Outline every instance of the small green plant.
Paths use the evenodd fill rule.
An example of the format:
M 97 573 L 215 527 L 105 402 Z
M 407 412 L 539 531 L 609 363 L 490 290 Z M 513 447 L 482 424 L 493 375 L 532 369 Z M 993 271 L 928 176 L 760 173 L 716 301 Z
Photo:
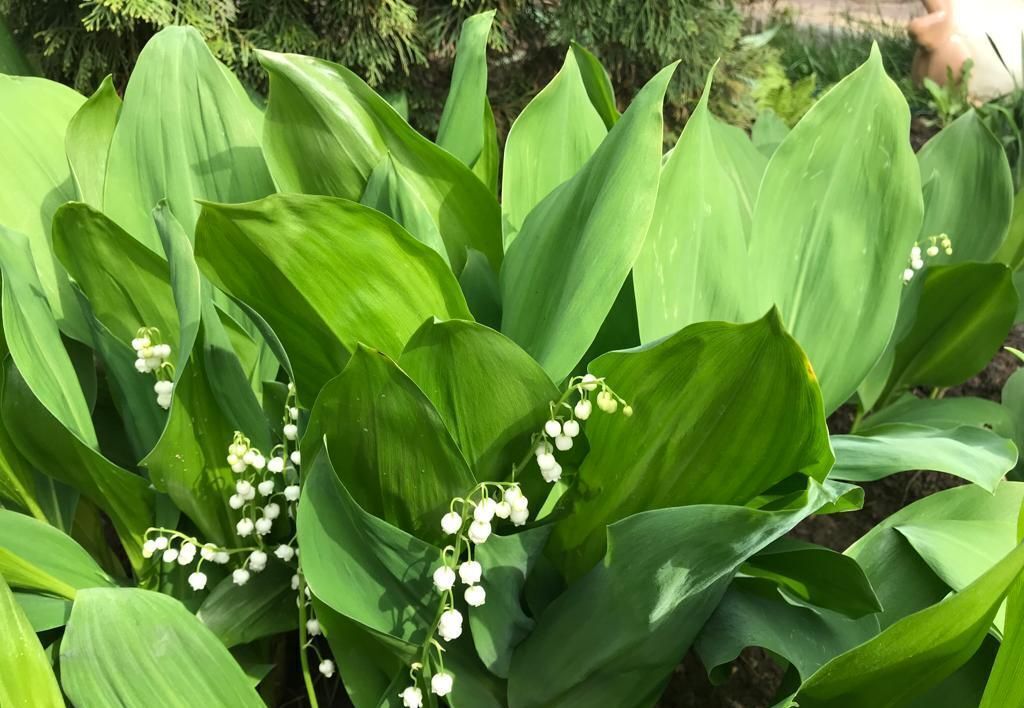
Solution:
M 947 67 L 947 76 L 945 84 L 940 85 L 929 77 L 924 77 L 923 84 L 929 95 L 928 107 L 935 116 L 932 122 L 940 127 L 945 127 L 973 106 L 969 91 L 970 78 L 973 67 L 973 61 L 969 59 L 964 62 L 959 80 L 954 75 L 952 69 Z
M 758 110 L 772 110 L 792 128 L 813 104 L 817 83 L 816 75 L 811 74 L 796 81 L 790 81 L 781 66 L 770 66 L 756 82 L 753 94 Z

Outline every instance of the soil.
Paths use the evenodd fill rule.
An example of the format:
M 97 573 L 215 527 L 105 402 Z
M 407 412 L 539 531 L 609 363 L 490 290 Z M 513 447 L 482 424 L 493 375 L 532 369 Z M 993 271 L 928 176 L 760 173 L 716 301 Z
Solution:
M 657 708 L 767 708 L 775 703 L 776 693 L 785 672 L 762 650 L 750 647 L 733 663 L 731 676 L 720 686 L 712 686 L 700 661 L 692 652 L 675 671 Z M 919 499 L 949 488 L 965 484 L 963 480 L 943 473 L 918 471 L 894 475 L 874 483 L 865 484 L 865 505 L 860 511 L 809 518 L 790 533 L 793 537 L 842 551 L 889 515 Z M 946 391 L 945 397 L 975 396 L 1000 402 L 1002 388 L 1011 374 L 1019 368 L 1020 363 L 1011 353 L 1001 350 L 984 370 L 964 384 Z M 834 434 L 849 433 L 855 412 L 851 406 L 843 406 L 828 419 L 829 431 Z M 1024 350 L 1024 325 L 1015 325 L 1004 345 Z

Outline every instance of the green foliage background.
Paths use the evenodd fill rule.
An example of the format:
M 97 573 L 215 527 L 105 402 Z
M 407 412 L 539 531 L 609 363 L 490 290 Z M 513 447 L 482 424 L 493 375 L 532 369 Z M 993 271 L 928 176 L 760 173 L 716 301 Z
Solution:
M 92 92 L 106 74 L 113 72 L 115 85 L 122 88 L 139 51 L 153 32 L 171 24 L 191 24 L 201 31 L 213 51 L 258 92 L 265 88 L 265 75 L 256 62 L 255 47 L 311 55 L 344 64 L 384 93 L 405 92 L 413 122 L 423 131 L 434 130 L 447 89 L 458 31 L 467 16 L 496 7 L 496 23 L 490 39 L 491 70 L 500 94 L 490 96 L 500 129 L 505 129 L 530 97 L 543 86 L 560 65 L 568 41 L 577 40 L 595 52 L 609 68 L 622 101 L 631 97 L 654 71 L 677 59 L 683 60 L 668 97 L 669 125 L 680 123 L 699 96 L 708 68 L 721 57 L 712 105 L 720 117 L 747 126 L 756 114 L 750 87 L 766 65 L 777 64 L 775 49 L 743 45 L 741 14 L 730 0 L 674 0 L 647 2 L 624 0 L 89 0 L 0 0 L 0 14 L 46 77 L 64 82 L 87 94 Z

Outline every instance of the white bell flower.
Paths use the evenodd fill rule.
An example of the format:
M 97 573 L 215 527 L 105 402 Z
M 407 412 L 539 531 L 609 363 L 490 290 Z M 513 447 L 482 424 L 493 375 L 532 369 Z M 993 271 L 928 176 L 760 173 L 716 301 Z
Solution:
M 279 504 L 272 502 L 264 507 L 262 511 L 264 518 L 272 521 L 278 518 L 281 510 Z
M 915 271 L 910 268 L 906 268 L 903 273 L 903 280 L 905 283 L 911 281 L 915 274 Z
M 501 519 L 508 519 L 511 513 L 511 506 L 504 500 L 497 503 L 495 509 L 495 516 Z
M 236 531 L 239 537 L 248 537 L 252 532 L 254 528 L 254 522 L 248 518 L 242 518 L 236 525 Z
M 244 461 L 240 460 L 239 461 L 231 465 L 231 468 L 234 473 L 239 474 L 244 473 L 248 466 Z
M 170 395 L 173 391 L 174 385 L 172 381 L 166 380 L 161 380 L 154 383 L 154 392 L 158 395 Z
M 333 661 L 329 659 L 326 659 L 319 662 L 318 669 L 321 674 L 328 678 L 332 677 L 335 672 L 335 666 Z
M 444 533 L 448 535 L 453 535 L 459 532 L 463 523 L 462 517 L 458 512 L 452 511 L 444 515 L 441 520 L 441 527 Z
M 275 556 L 285 562 L 291 561 L 295 554 L 294 548 L 286 544 L 281 544 L 275 549 L 274 554 Z
M 562 468 L 560 464 L 556 463 L 553 468 L 545 470 L 541 469 L 541 474 L 544 480 L 549 483 L 554 483 L 560 480 L 562 473 Z
M 544 423 L 544 431 L 549 437 L 553 438 L 561 434 L 562 430 L 562 425 L 558 420 L 550 419 Z
M 289 407 L 288 411 L 290 419 L 294 421 L 297 421 L 299 417 L 299 409 L 293 406 Z
M 157 395 L 156 402 L 162 409 L 167 410 L 171 407 L 172 402 L 172 398 L 170 394 L 164 395 Z
M 257 487 L 259 494 L 264 497 L 270 496 L 274 491 L 274 481 L 271 479 L 269 479 L 259 483 Z
M 219 565 L 225 565 L 229 563 L 230 559 L 230 554 L 226 551 L 217 551 L 214 555 L 213 562 Z
M 263 455 L 257 454 L 254 458 L 252 463 L 252 467 L 258 471 L 264 469 L 266 465 L 266 459 Z
M 164 563 L 172 563 L 176 561 L 178 557 L 178 550 L 174 548 L 168 548 L 162 552 L 162 559 Z
M 542 471 L 551 469 L 558 463 L 552 453 L 544 453 L 537 456 L 537 462 L 538 466 Z
M 236 489 L 236 493 L 244 499 L 248 497 L 253 490 L 252 485 L 249 481 L 244 479 L 236 482 L 235 489 Z
M 195 571 L 188 576 L 188 582 L 194 591 L 199 591 L 205 589 L 207 582 L 207 578 L 206 574 L 200 571 Z
M 205 561 L 210 562 L 214 562 L 216 555 L 216 547 L 211 544 L 206 544 L 199 549 L 201 558 Z
M 574 419 L 570 419 L 563 424 L 563 434 L 570 438 L 574 438 L 578 436 L 580 432 L 580 426 L 578 421 Z
M 197 548 L 192 542 L 185 542 L 180 548 L 178 558 L 178 563 L 183 566 L 191 564 L 195 558 L 197 552 Z
M 490 522 L 475 520 L 470 524 L 467 535 L 474 544 L 480 544 L 485 543 L 492 531 Z
M 560 451 L 569 451 L 573 446 L 573 439 L 567 435 L 560 435 L 555 438 L 555 447 Z
M 232 580 L 235 585 L 242 586 L 248 582 L 250 578 L 250 572 L 244 569 L 235 569 L 232 574 Z
M 268 558 L 266 553 L 264 551 L 256 550 L 250 553 L 248 565 L 249 570 L 253 572 L 260 572 L 265 569 Z
M 322 633 L 319 621 L 314 618 L 312 618 L 306 621 L 306 627 L 307 633 L 311 636 L 318 636 Z
M 256 450 L 249 448 L 251 449 L 246 449 L 242 457 L 242 461 L 248 466 L 252 465 L 257 455 L 258 454 Z
M 459 567 L 459 576 L 462 582 L 467 585 L 473 585 L 481 581 L 482 573 L 482 567 L 480 563 L 476 561 L 464 561 Z
M 474 508 L 473 514 L 476 521 L 489 522 L 494 518 L 496 507 L 496 502 L 489 497 L 485 497 Z
M 147 559 L 152 557 L 155 553 L 157 549 L 156 543 L 153 539 L 148 539 L 144 541 L 142 548 L 142 556 Z
M 291 590 L 297 590 L 299 586 L 300 579 L 298 574 L 294 574 L 291 579 Z
M 423 702 L 422 692 L 417 686 L 408 686 L 399 695 L 402 699 L 403 708 L 422 708 Z
M 574 407 L 574 413 L 577 419 L 585 421 L 590 417 L 593 407 L 591 401 L 588 399 L 582 399 L 576 403 Z
M 440 671 L 431 677 L 431 692 L 441 697 L 448 695 L 452 691 L 454 680 L 453 675 L 444 671 Z
M 301 463 L 301 453 L 299 450 L 295 450 L 290 453 L 290 459 L 294 465 L 299 466 Z
M 254 526 L 256 533 L 261 536 L 269 534 L 272 529 L 273 524 L 273 520 L 263 517 L 255 521 Z
M 606 391 L 600 391 L 597 396 L 597 406 L 603 411 L 607 413 L 613 413 L 617 410 L 618 402 L 610 392 Z
M 462 633 L 463 618 L 461 614 L 458 610 L 452 608 L 443 612 L 438 623 L 438 632 L 444 641 L 451 641 L 458 638 Z
M 452 588 L 456 581 L 456 575 L 454 570 L 450 567 L 446 565 L 442 565 L 435 570 L 433 574 L 433 581 L 436 589 L 440 592 L 446 592 Z
M 588 373 L 583 376 L 581 382 L 582 388 L 588 391 L 593 391 L 597 388 L 598 382 L 597 377 L 593 375 Z
M 287 501 L 294 502 L 298 500 L 300 496 L 300 489 L 299 485 L 289 485 L 282 491 Z
M 486 596 L 486 592 L 482 585 L 473 585 L 465 589 L 464 598 L 467 604 L 472 607 L 479 607 L 485 604 Z
M 151 346 L 151 341 L 149 337 L 144 336 L 131 339 L 131 344 L 132 348 L 136 351 L 140 351 Z
M 242 497 L 237 494 L 234 494 L 229 497 L 228 503 L 230 507 L 235 510 L 241 509 L 244 505 L 245 501 Z
M 283 472 L 285 468 L 285 461 L 283 457 L 274 456 L 267 462 L 266 467 L 268 471 L 275 474 L 279 474 Z
M 622 415 L 625 417 L 631 417 L 633 414 L 633 408 L 629 405 L 625 405 L 622 410 Z
M 148 373 L 149 369 L 146 360 L 141 358 L 135 360 L 134 365 L 136 369 L 139 373 Z
M 295 441 L 298 436 L 298 427 L 293 423 L 288 423 L 283 426 L 283 434 L 286 439 L 290 441 Z

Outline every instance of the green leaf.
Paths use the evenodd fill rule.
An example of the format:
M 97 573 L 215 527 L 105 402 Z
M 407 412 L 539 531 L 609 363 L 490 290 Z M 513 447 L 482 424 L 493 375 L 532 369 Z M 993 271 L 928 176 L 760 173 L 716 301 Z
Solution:
M 940 131 L 925 144 L 918 154 L 925 208 L 919 241 L 923 248 L 931 244 L 929 237 L 947 234 L 952 240 L 953 254 L 949 257 L 943 252 L 929 259 L 929 263 L 944 264 L 953 262 L 988 261 L 996 254 L 1006 236 L 1013 205 L 1013 183 L 1005 150 L 975 110 L 969 110 Z
M 920 228 L 922 211 L 918 169 L 908 140 L 909 112 L 903 94 L 886 75 L 876 46 L 869 60 L 828 92 L 808 112 L 774 153 L 765 172 L 755 208 L 750 253 L 750 268 L 762 311 L 776 303 L 788 329 L 805 350 L 820 380 L 826 413 L 831 413 L 854 392 L 884 350 L 896 320 L 907 256 Z
M 838 612 L 855 619 L 881 611 L 881 606 L 860 566 L 851 558 L 821 546 L 790 539 L 781 539 L 754 555 L 740 570 L 748 575 L 773 581 L 794 595 L 809 603 Z
M 9 510 L 0 510 L 0 574 L 12 587 L 45 592 L 74 600 L 77 590 L 90 587 L 114 586 L 114 580 L 103 571 L 86 551 L 69 536 L 49 524 Z
M 110 519 L 132 565 L 137 569 L 142 565 L 141 548 L 143 532 L 153 523 L 155 499 L 148 481 L 117 466 L 86 444 L 49 413 L 33 394 L 25 380 L 8 359 L 2 405 L 3 420 L 13 436 L 20 451 L 36 469 L 73 487 L 104 511 Z
M 344 199 L 295 195 L 276 195 L 251 204 L 236 206 L 206 204 L 197 229 L 196 260 L 217 285 L 255 309 L 280 337 L 295 368 L 299 396 L 312 398 L 328 379 L 340 372 L 359 341 L 397 358 L 409 337 L 427 317 L 470 318 L 469 312 L 455 278 L 439 256 L 381 213 Z M 332 278 L 320 277 L 330 271 Z
M 470 16 L 464 21 L 456 47 L 456 53 L 450 89 L 441 116 L 436 143 L 471 168 L 493 193 L 497 189 L 497 145 L 493 118 L 487 96 L 487 62 L 486 49 L 495 11 L 491 10 Z
M 14 598 L 23 611 L 34 631 L 38 633 L 64 626 L 70 614 L 72 602 L 63 598 L 29 592 L 14 592 Z
M 0 226 L 27 236 L 33 264 L 37 273 L 39 294 L 46 301 L 62 331 L 81 341 L 90 342 L 88 328 L 66 274 L 50 248 L 51 216 L 61 204 L 74 198 L 75 194 L 64 146 L 68 124 L 85 99 L 78 93 L 58 83 L 42 79 L 0 75 L 0 104 L 6 108 L 0 116 L 0 150 L 7 166 L 0 181 Z M 10 237 L 1 235 L 6 242 Z
M 1017 194 L 1013 203 L 1011 219 L 1007 235 L 995 259 L 1006 264 L 1012 271 L 1019 271 L 1024 262 L 1024 187 Z
M 551 526 L 537 526 L 511 536 L 492 535 L 485 544 L 476 547 L 474 557 L 484 568 L 484 579 L 487 589 L 487 601 L 483 606 L 469 608 L 469 624 L 477 653 L 487 668 L 498 677 L 508 678 L 514 648 L 527 637 L 534 626 L 534 621 L 523 612 L 520 599 L 526 580 L 539 556 L 551 530 Z
M 984 368 L 1001 346 L 1013 323 L 1017 305 L 1016 295 L 1009 270 L 1001 264 L 964 263 L 956 265 L 929 267 L 924 274 L 923 288 L 912 328 L 896 345 L 893 367 L 889 377 L 888 390 L 915 385 L 934 386 L 953 386 L 961 384 Z
M 979 708 L 993 708 L 1024 704 L 1024 684 L 1019 680 L 1024 670 L 1024 579 L 1019 577 L 1007 596 L 1005 633 L 988 681 Z M 1024 506 L 1019 517 L 1015 537 L 1019 544 L 1024 539 Z
M 337 470 L 342 482 L 363 509 L 417 537 L 436 542 L 441 542 L 440 520 L 452 498 L 465 495 L 477 482 L 437 411 L 423 393 L 394 362 L 381 353 L 361 346 L 353 355 L 344 372 L 325 386 L 313 407 L 304 437 L 303 458 L 312 459 L 321 443 L 325 444 L 332 460 L 345 461 Z
M 270 77 L 270 100 L 266 114 L 263 145 L 272 173 L 281 191 L 328 195 L 358 201 L 373 170 L 389 151 L 429 211 L 445 243 L 453 270 L 460 274 L 466 260 L 466 249 L 472 248 L 484 253 L 495 271 L 501 262 L 500 217 L 498 202 L 478 178 L 456 158 L 415 132 L 395 110 L 352 72 L 336 64 L 304 56 L 260 52 L 260 60 Z
M 610 353 L 595 361 L 589 371 L 607 380 L 609 386 L 633 405 L 636 413 L 629 418 L 595 412 L 586 429 L 592 449 L 580 468 L 577 500 L 572 515 L 559 524 L 552 541 L 570 578 L 593 565 L 603 552 L 605 525 L 648 509 L 695 504 L 744 504 L 779 481 L 798 472 L 822 480 L 833 463 L 818 386 L 798 345 L 782 328 L 777 313 L 773 312 L 752 324 L 699 323 L 663 341 L 631 351 Z
M 14 708 L 62 708 L 65 704 L 58 683 L 46 654 L 27 618 L 4 579 L 0 574 L 0 627 L 3 627 L 4 641 L 0 643 L 0 674 L 5 678 L 0 685 L 0 704 Z
M 831 660 L 802 685 L 793 702 L 803 708 L 831 706 L 883 708 L 902 705 L 936 685 L 968 661 L 979 647 L 1004 596 L 1024 568 L 1024 543 L 964 590 L 937 604 L 900 620 L 869 641 Z
M 933 399 L 906 394 L 887 406 L 863 419 L 856 427 L 856 432 L 860 434 L 866 433 L 877 427 L 894 423 L 906 423 L 943 429 L 966 425 L 989 428 L 1002 437 L 1013 438 L 1015 427 L 1013 415 L 1007 408 L 994 401 L 970 396 Z
M 771 157 L 778 147 L 788 135 L 790 130 L 785 121 L 780 118 L 776 112 L 770 109 L 764 109 L 758 115 L 751 130 L 751 139 L 754 147 L 767 157 Z
M 65 147 L 78 200 L 97 208 L 102 208 L 109 150 L 122 105 L 122 101 L 113 84 L 112 77 L 108 75 L 89 99 L 85 101 L 70 120 L 65 139 Z
M 61 678 L 64 690 L 75 705 L 115 705 L 130 708 L 158 705 L 177 708 L 202 705 L 247 706 L 260 707 L 264 705 L 241 668 L 212 632 L 175 599 L 158 593 L 139 589 L 85 589 L 78 594 L 60 649 Z
M 662 100 L 675 68 L 673 64 L 651 79 L 587 163 L 576 175 L 549 194 L 530 212 L 508 252 L 500 277 L 503 307 L 502 331 L 536 358 L 554 380 L 560 380 L 573 369 L 596 336 L 640 250 L 652 216 L 660 170 L 662 130 Z
M 550 415 L 548 403 L 559 398 L 559 392 L 538 364 L 512 342 L 497 332 L 476 323 L 454 320 L 443 322 L 434 320 L 424 323 L 409 341 L 398 363 L 432 403 L 479 480 L 503 480 L 530 447 L 530 436 L 541 428 Z
M 745 647 L 757 646 L 783 657 L 793 665 L 800 676 L 806 679 L 831 658 L 866 641 L 878 633 L 878 621 L 870 616 L 855 620 L 836 612 L 818 607 L 808 607 L 795 603 L 770 582 L 762 579 L 736 578 L 701 631 L 694 647 L 714 683 L 728 675 L 727 664 L 737 658 Z
M 296 592 L 291 589 L 290 582 L 295 569 L 285 564 L 273 560 L 263 572 L 253 574 L 248 582 L 242 586 L 236 585 L 230 576 L 220 581 L 204 600 L 196 615 L 220 640 L 227 648 L 251 642 L 261 638 L 296 629 L 298 622 L 298 611 L 295 605 Z
M 336 612 L 364 628 L 408 644 L 421 643 L 433 618 L 437 594 L 432 585 L 430 564 L 440 555 L 437 548 L 406 533 L 366 511 L 360 506 L 338 478 L 326 453 L 322 451 L 307 464 L 304 492 L 300 500 L 297 517 L 298 539 L 302 552 L 303 574 L 315 597 Z
M 111 141 L 106 176 L 103 209 L 112 219 L 157 253 L 161 244 L 150 213 L 163 198 L 188 235 L 193 233 L 200 209 L 197 199 L 225 202 L 246 202 L 276 191 L 260 150 L 260 124 L 258 110 L 245 98 L 236 78 L 215 59 L 198 32 L 189 26 L 166 27 L 150 39 L 139 55 L 124 94 L 124 103 Z
M 575 42 L 570 42 L 570 46 L 587 92 L 591 103 L 602 119 L 609 131 L 621 117 L 618 111 L 613 88 L 607 71 L 594 54 Z
M 575 175 L 593 154 L 607 133 L 604 123 L 590 101 L 574 52 L 569 51 L 558 73 L 526 106 L 514 121 L 507 137 L 503 160 L 502 185 L 502 223 L 506 250 L 516 237 L 530 212 L 557 187 Z
M 945 429 L 902 423 L 875 426 L 869 432 L 855 435 L 835 435 L 831 439 L 836 461 L 829 478 L 857 482 L 875 481 L 899 472 L 918 470 L 930 470 L 948 473 L 977 484 L 991 492 L 995 489 L 1004 475 L 1015 467 L 1017 460 L 1017 449 L 1013 442 L 985 428 L 965 426 Z
M 61 340 L 61 336 L 33 264 L 28 241 L 24 236 L 0 226 L 0 268 L 3 274 L 2 305 L 3 332 L 11 356 L 34 395 L 55 418 L 87 446 L 96 447 L 97 442 L 88 407 L 73 366 Z
M 49 521 L 42 502 L 37 500 L 36 479 L 37 475 L 19 451 L 6 426 L 0 419 L 0 502 L 22 509 L 40 521 Z M 2 398 L 5 370 L 0 366 L 0 398 Z
M 597 565 L 548 606 L 539 619 L 536 628 L 514 653 L 509 684 L 509 706 L 516 708 L 612 705 L 626 708 L 652 705 L 672 672 L 721 597 L 742 562 L 792 528 L 825 501 L 821 486 L 811 480 L 808 493 L 793 508 L 770 512 L 734 506 L 700 505 L 661 509 L 632 516 L 607 527 L 607 554 Z
M 633 269 L 641 342 L 649 342 L 674 333 L 692 323 L 713 320 L 739 322 L 752 320 L 764 311 L 755 309 L 747 260 L 747 248 L 753 199 L 743 178 L 742 164 L 760 163 L 762 172 L 765 161 L 743 133 L 722 130 L 707 106 L 712 81 L 710 74 L 701 98 L 664 165 L 658 190 L 658 197 L 650 229 Z M 744 153 L 741 162 L 734 160 L 734 153 Z

